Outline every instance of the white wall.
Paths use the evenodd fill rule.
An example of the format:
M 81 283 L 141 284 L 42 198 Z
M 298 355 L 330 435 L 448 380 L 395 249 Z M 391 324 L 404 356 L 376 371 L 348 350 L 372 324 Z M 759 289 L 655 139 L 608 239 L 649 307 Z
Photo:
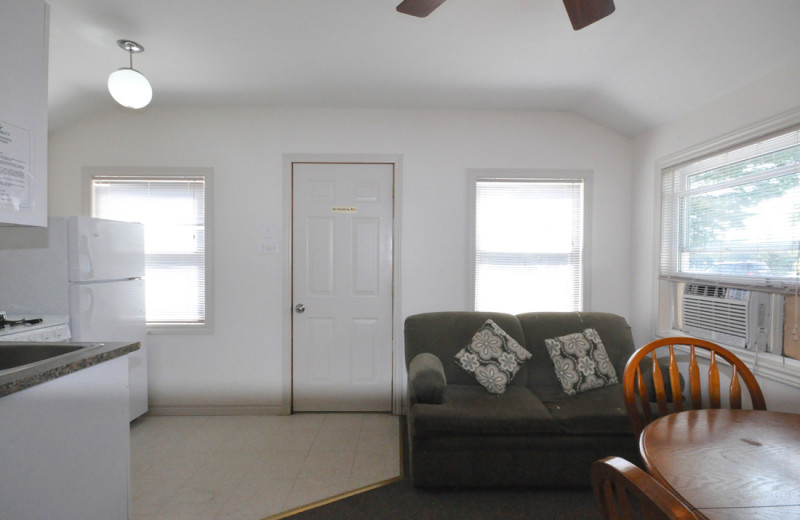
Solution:
M 800 60 L 725 96 L 712 103 L 697 109 L 634 139 L 633 170 L 634 175 L 632 233 L 633 270 L 631 280 L 631 322 L 636 343 L 643 344 L 651 340 L 656 328 L 656 262 L 658 233 L 655 209 L 660 202 L 657 198 L 657 181 L 656 162 L 662 158 L 725 136 L 799 107 L 798 86 L 800 82 Z M 760 379 L 770 409 L 789 408 L 800 410 L 795 388 Z
M 467 309 L 468 301 L 466 170 L 470 168 L 528 168 L 587 169 L 594 170 L 591 309 L 619 313 L 630 320 L 631 225 L 631 140 L 572 114 L 560 113 L 382 110 L 212 109 L 201 108 L 162 110 L 152 106 L 139 114 L 113 110 L 51 134 L 49 147 L 50 193 L 49 211 L 54 215 L 81 214 L 87 188 L 81 184 L 81 169 L 87 166 L 213 167 L 214 171 L 214 332 L 206 335 L 151 335 L 149 339 L 152 406 L 256 406 L 279 409 L 282 397 L 282 257 L 258 255 L 257 245 L 265 224 L 283 229 L 283 153 L 399 154 L 403 157 L 401 263 L 402 316 L 425 311 Z

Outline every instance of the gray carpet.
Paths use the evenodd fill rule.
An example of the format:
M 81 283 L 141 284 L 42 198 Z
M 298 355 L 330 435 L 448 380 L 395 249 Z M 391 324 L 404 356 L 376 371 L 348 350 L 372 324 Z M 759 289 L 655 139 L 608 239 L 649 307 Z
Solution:
M 597 520 L 601 517 L 591 489 L 519 489 L 475 490 L 469 489 L 443 490 L 420 489 L 412 486 L 408 476 L 406 435 L 403 434 L 404 476 L 402 480 L 289 516 L 293 520 L 339 520 L 343 519 L 364 520 L 380 519 L 385 520 L 408 519 L 420 520 L 437 519 L 481 519 L 526 520 L 582 519 Z M 402 417 L 401 430 L 405 432 L 405 421 Z

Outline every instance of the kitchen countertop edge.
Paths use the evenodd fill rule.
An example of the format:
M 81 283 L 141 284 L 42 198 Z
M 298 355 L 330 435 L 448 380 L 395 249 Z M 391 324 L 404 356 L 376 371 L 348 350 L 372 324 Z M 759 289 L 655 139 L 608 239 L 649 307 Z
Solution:
M 0 398 L 81 370 L 130 353 L 140 349 L 141 344 L 137 342 L 106 342 L 102 343 L 98 342 L 87 347 L 81 351 L 78 357 L 69 356 L 64 359 L 53 358 L 51 362 L 25 367 L 0 375 Z

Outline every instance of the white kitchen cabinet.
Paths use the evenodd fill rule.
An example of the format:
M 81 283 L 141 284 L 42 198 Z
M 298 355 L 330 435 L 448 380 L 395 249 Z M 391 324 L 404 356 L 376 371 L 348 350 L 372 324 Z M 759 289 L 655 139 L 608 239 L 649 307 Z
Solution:
M 130 433 L 128 417 L 128 366 L 126 356 L 121 356 L 0 398 L 0 518 L 12 520 L 85 520 L 89 519 L 124 520 L 128 518 L 128 503 L 130 464 Z
M 41 226 L 47 226 L 47 97 L 49 24 L 48 17 L 49 9 L 43 0 L 3 0 L 0 18 L 0 223 Z

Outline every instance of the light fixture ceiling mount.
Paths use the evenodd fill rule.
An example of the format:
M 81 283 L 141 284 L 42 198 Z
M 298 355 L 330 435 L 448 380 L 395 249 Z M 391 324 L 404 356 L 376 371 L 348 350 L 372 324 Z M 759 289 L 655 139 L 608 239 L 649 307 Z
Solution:
M 140 53 L 144 51 L 144 47 L 136 42 L 129 40 L 121 39 L 117 40 L 117 44 L 124 50 L 131 53 Z
M 112 73 L 108 79 L 108 88 L 111 95 L 119 104 L 127 108 L 138 109 L 143 108 L 149 104 L 152 98 L 152 88 L 148 80 L 138 71 L 133 68 L 132 57 L 134 53 L 140 53 L 144 51 L 144 47 L 136 42 L 120 38 L 117 42 L 118 46 L 129 53 L 129 67 L 123 67 Z

